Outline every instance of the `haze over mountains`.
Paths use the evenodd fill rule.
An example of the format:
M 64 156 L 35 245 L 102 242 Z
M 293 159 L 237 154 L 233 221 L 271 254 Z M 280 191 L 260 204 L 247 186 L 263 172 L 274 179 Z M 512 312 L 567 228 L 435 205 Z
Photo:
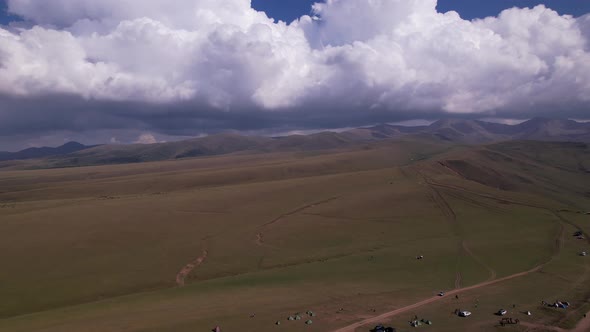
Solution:
M 0 152 L 0 161 L 15 160 L 20 160 L 41 158 L 51 156 L 63 155 L 86 149 L 93 147 L 84 145 L 77 142 L 69 142 L 61 146 L 53 148 L 54 147 L 35 147 L 26 149 L 16 152 Z
M 8 161 L 46 158 L 36 167 L 63 167 L 144 162 L 226 154 L 245 151 L 262 152 L 293 151 L 303 151 L 335 149 L 388 139 L 409 139 L 432 140 L 461 144 L 476 144 L 512 140 L 518 140 L 590 142 L 590 123 L 583 123 L 570 120 L 563 120 L 540 118 L 535 118 L 517 125 L 511 125 L 474 120 L 445 119 L 435 122 L 428 126 L 406 126 L 383 124 L 371 127 L 354 129 L 338 133 L 334 132 L 324 132 L 308 135 L 296 135 L 281 137 L 244 136 L 236 134 L 220 134 L 176 142 L 145 144 L 86 146 L 75 142 L 71 142 L 56 148 L 32 148 L 13 153 L 0 152 L 0 167 L 14 166 L 14 162 Z

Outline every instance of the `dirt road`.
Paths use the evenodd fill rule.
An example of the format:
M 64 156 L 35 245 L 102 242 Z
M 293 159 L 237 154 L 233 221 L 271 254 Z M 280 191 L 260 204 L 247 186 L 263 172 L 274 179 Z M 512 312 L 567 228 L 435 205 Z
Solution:
M 531 331 L 531 332 L 539 330 L 540 331 L 568 332 L 586 332 L 590 331 L 590 317 L 586 317 L 579 322 L 574 329 L 568 330 L 561 328 L 552 326 L 548 326 L 540 324 L 534 324 L 525 322 L 521 322 L 521 326 L 522 325 L 528 328 L 526 331 Z
M 564 232 L 563 222 L 562 218 L 559 218 L 561 227 L 560 232 L 556 240 L 555 252 L 551 258 L 546 262 L 533 268 L 533 269 L 497 279 L 490 280 L 471 286 L 452 290 L 447 292 L 445 297 L 455 295 L 464 292 L 481 288 L 517 278 L 525 276 L 540 270 L 557 256 L 562 249 Z M 339 329 L 332 331 L 335 332 L 353 332 L 358 328 L 371 324 L 377 324 L 397 315 L 420 307 L 435 302 L 439 301 L 444 297 L 435 296 L 420 302 L 387 312 L 377 316 L 369 318 Z M 588 331 L 586 324 L 590 325 L 590 322 L 583 321 L 573 332 L 577 332 Z M 425 179 L 429 185 L 438 185 L 428 181 L 430 179 Z M 462 188 L 451 187 L 451 189 L 457 190 L 457 189 L 461 190 Z M 493 278 L 495 275 L 495 271 L 491 271 Z M 540 208 L 547 210 L 551 210 L 541 207 Z M 524 205 L 525 203 L 516 202 Z M 491 198 L 498 199 L 493 197 Z
M 182 268 L 179 272 L 176 277 L 176 281 L 177 285 L 181 287 L 185 285 L 185 280 L 188 275 L 196 268 L 202 264 L 205 260 L 207 258 L 208 252 L 207 250 L 204 250 L 201 256 L 190 262 Z
M 291 216 L 304 211 L 308 209 L 312 208 L 318 205 L 325 204 L 338 199 L 341 197 L 337 196 L 339 197 L 334 197 L 327 199 L 319 201 L 303 206 L 300 207 L 288 212 L 281 215 L 271 221 L 264 224 L 259 227 L 265 227 L 274 224 L 278 222 L 282 219 L 286 217 Z
M 520 322 L 520 326 L 521 325 L 527 328 L 525 331 L 545 331 L 562 332 L 566 332 L 568 331 L 557 327 L 547 326 L 540 324 L 536 324 L 525 322 Z
M 438 187 L 462 191 L 474 194 L 479 196 L 497 200 L 509 201 L 512 203 L 546 210 L 554 214 L 559 219 L 561 227 L 560 232 L 556 240 L 555 252 L 551 258 L 546 262 L 530 270 L 514 274 L 503 278 L 490 280 L 471 286 L 452 290 L 446 293 L 446 297 L 452 295 L 496 284 L 502 282 L 517 278 L 522 277 L 540 270 L 549 262 L 553 260 L 559 253 L 563 247 L 564 235 L 565 230 L 564 225 L 565 220 L 550 209 L 537 205 L 509 200 L 466 190 L 463 188 L 439 184 L 424 176 L 418 170 L 418 173 L 431 188 Z M 366 325 L 379 323 L 397 315 L 440 300 L 444 297 L 436 296 L 414 304 L 401 308 L 387 312 L 377 316 L 365 319 L 361 321 L 333 331 L 334 332 L 353 332 L 358 328 Z M 590 331 L 590 319 L 583 319 L 580 323 L 572 332 Z M 489 267 L 491 278 L 494 278 L 496 273 Z M 469 253 L 471 251 L 463 244 L 465 250 Z M 452 218 L 453 214 L 448 216 Z M 551 329 L 553 327 L 544 327 Z M 561 331 L 556 328 L 555 331 Z
M 455 284 L 455 289 L 459 289 L 461 288 L 462 276 L 460 272 L 458 272 L 456 273 Z
M 497 276 L 497 274 L 495 270 L 488 265 L 471 251 L 466 242 L 467 241 L 462 241 L 462 244 L 463 250 L 479 264 L 485 268 L 490 274 L 490 276 L 487 281 L 489 281 L 494 280 Z
M 590 331 L 590 312 L 589 314 L 588 312 L 587 317 L 583 318 L 571 332 L 585 332 Z
M 258 233 L 257 235 L 256 233 L 256 243 L 258 246 L 262 246 L 264 244 L 263 235 L 262 233 Z
M 420 307 L 443 299 L 441 296 L 435 296 L 420 302 L 385 313 L 375 317 L 369 318 L 334 331 L 332 332 L 353 332 L 358 328 L 370 324 L 377 324 L 397 315 Z M 522 272 L 494 280 L 484 282 L 471 286 L 453 290 L 447 292 L 445 296 L 446 297 L 468 291 L 477 289 L 524 276 L 539 271 L 546 263 L 524 272 Z

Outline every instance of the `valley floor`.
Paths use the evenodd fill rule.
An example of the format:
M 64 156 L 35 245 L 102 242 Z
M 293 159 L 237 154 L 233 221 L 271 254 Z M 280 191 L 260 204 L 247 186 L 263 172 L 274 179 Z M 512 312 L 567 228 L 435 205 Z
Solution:
M 587 172 L 577 171 L 576 164 L 588 162 L 588 148 L 565 146 L 541 160 L 536 143 L 506 143 L 481 147 L 452 147 L 416 142 L 397 142 L 368 148 L 326 153 L 286 153 L 234 155 L 169 162 L 47 170 L 0 172 L 0 299 L 0 331 L 134 331 L 206 331 L 218 325 L 225 331 L 367 331 L 379 322 L 406 331 L 415 316 L 433 321 L 433 325 L 423 327 L 434 331 L 581 331 L 589 325 L 582 315 L 590 310 L 590 262 L 578 253 L 590 250 L 590 216 L 583 213 L 590 200 L 584 193 L 590 186 Z M 503 308 L 522 324 L 501 328 L 495 312 Z M 542 306 L 541 301 L 552 303 L 558 300 L 571 302 L 567 310 Z M 472 316 L 463 319 L 454 314 L 456 309 L 472 311 Z M 583 240 L 571 235 L 579 230 L 586 236 Z M 291 321 L 287 318 L 298 314 L 303 319 Z

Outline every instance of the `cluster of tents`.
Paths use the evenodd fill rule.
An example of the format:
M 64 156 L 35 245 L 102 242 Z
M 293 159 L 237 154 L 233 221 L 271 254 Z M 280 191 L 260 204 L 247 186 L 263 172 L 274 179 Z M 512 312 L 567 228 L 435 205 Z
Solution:
M 409 322 L 411 327 L 418 327 L 424 325 L 432 325 L 432 321 L 425 319 L 420 319 L 416 316 L 413 320 Z M 380 324 L 371 329 L 370 332 L 394 332 L 398 331 L 395 328 L 391 327 L 385 327 L 384 325 Z
M 570 303 L 566 301 L 560 301 L 558 300 L 553 303 L 549 303 L 544 301 L 542 301 L 542 304 L 547 306 L 550 307 L 565 309 L 567 309 L 570 305 Z
M 299 313 L 295 313 L 297 314 L 292 315 L 287 318 L 288 321 L 297 321 L 302 320 L 302 315 Z M 309 310 L 304 313 L 309 317 L 316 317 L 316 315 L 313 311 Z M 309 325 L 313 324 L 313 320 L 309 319 L 305 321 L 306 326 L 307 325 Z M 277 325 L 281 325 L 281 321 L 278 321 L 274 324 Z
M 416 319 L 410 322 L 410 326 L 414 327 L 418 327 L 424 325 L 432 325 L 432 323 L 430 320 L 422 319 L 418 320 Z
M 566 301 L 556 301 L 552 306 L 556 308 L 558 308 L 567 309 L 570 305 L 570 303 Z

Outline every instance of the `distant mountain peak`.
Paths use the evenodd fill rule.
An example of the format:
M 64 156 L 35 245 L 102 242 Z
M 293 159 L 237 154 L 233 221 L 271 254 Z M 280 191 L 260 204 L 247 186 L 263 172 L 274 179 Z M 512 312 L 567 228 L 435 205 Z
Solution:
M 86 149 L 92 146 L 86 146 L 78 142 L 72 141 L 64 144 L 58 147 L 33 147 L 29 148 L 16 152 L 0 152 L 0 161 L 33 159 L 64 155 Z
M 384 124 L 338 132 L 323 132 L 307 135 L 294 135 L 275 138 L 260 136 L 245 136 L 235 132 L 226 132 L 182 141 L 142 145 L 108 145 L 92 148 L 76 142 L 69 142 L 57 148 L 33 148 L 14 153 L 0 153 L 0 160 L 31 159 L 52 157 L 50 163 L 56 167 L 128 163 L 198 157 L 231 153 L 262 152 L 310 151 L 342 148 L 370 144 L 370 142 L 400 139 L 409 140 L 416 139 L 443 142 L 450 144 L 476 144 L 515 140 L 526 140 L 566 142 L 590 142 L 590 123 L 581 123 L 570 120 L 537 117 L 516 125 L 512 125 L 476 120 L 454 119 L 442 119 L 428 126 L 405 126 Z
M 456 119 L 452 118 L 450 119 L 441 119 L 431 124 L 429 127 L 434 128 L 440 128 L 447 127 L 455 125 L 477 125 L 477 121 L 473 120 L 463 119 Z
M 86 146 L 78 142 L 74 141 L 70 141 L 60 146 L 61 147 L 77 147 L 82 148 L 86 147 Z

